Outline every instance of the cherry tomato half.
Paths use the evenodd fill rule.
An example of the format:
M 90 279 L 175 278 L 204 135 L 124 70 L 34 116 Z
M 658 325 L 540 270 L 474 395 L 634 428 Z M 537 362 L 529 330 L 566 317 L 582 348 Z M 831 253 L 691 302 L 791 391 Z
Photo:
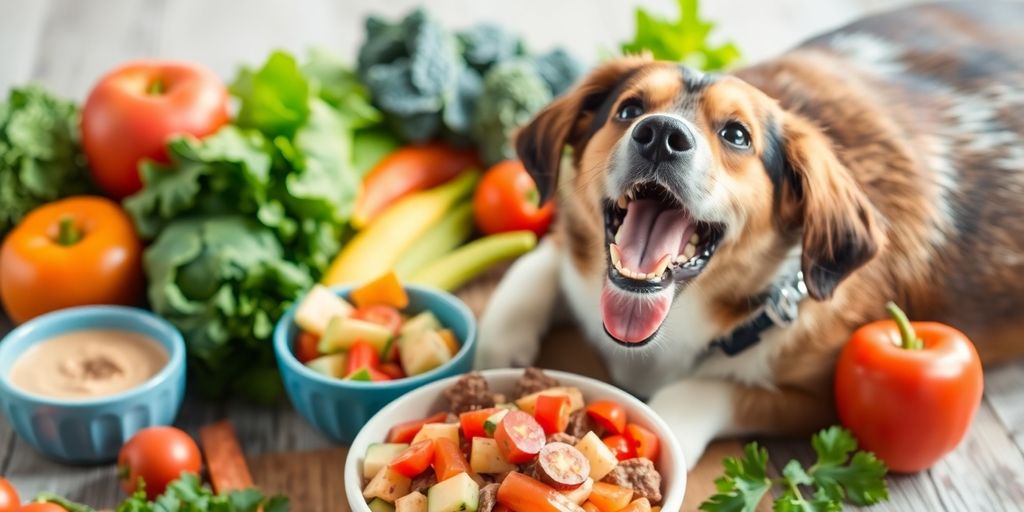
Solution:
M 391 469 L 409 478 L 413 478 L 424 472 L 434 461 L 435 444 L 433 439 L 426 439 L 411 445 L 395 458 L 389 465 Z
M 564 395 L 546 395 L 542 394 L 537 397 L 535 406 L 534 417 L 544 430 L 545 434 L 550 435 L 555 433 L 564 432 L 568 424 L 570 415 L 570 401 L 568 396 Z
M 635 449 L 626 437 L 622 435 L 613 435 L 604 438 L 603 441 L 606 446 L 615 454 L 617 459 L 621 461 L 636 458 L 637 456 Z
M 660 441 L 656 434 L 645 428 L 634 423 L 627 424 L 625 436 L 631 444 L 638 457 L 644 457 L 656 462 L 660 452 Z
M 627 415 L 624 407 L 620 404 L 611 400 L 597 400 L 590 403 L 586 408 L 587 414 L 599 425 L 611 434 L 622 434 L 626 427 Z
M 521 464 L 529 461 L 537 455 L 546 442 L 546 437 L 542 428 L 533 417 L 523 411 L 513 410 L 504 416 L 495 431 L 494 438 L 503 457 L 512 464 Z

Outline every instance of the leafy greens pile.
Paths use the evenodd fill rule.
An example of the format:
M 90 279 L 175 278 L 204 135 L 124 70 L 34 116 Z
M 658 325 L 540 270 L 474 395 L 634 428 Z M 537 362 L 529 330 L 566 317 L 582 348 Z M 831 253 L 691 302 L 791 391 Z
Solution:
M 130 497 L 116 507 L 115 512 L 286 512 L 289 508 L 288 499 L 282 496 L 265 497 L 258 489 L 240 490 L 218 495 L 213 493 L 209 487 L 203 485 L 197 475 L 184 472 L 180 478 L 170 483 L 164 493 L 151 502 L 147 500 L 144 488 L 137 491 Z M 44 493 L 37 496 L 36 501 L 55 503 L 70 512 L 97 512 L 92 508 L 49 493 Z
M 740 52 L 734 44 L 728 42 L 715 47 L 707 40 L 715 26 L 713 22 L 701 19 L 698 12 L 698 0 L 678 0 L 681 16 L 676 20 L 660 19 L 641 8 L 637 8 L 635 16 L 636 22 L 636 31 L 633 41 L 626 42 L 621 45 L 621 52 L 628 54 L 650 53 L 656 59 L 681 62 L 701 70 L 714 71 L 726 68 L 740 59 Z
M 522 39 L 497 25 L 484 22 L 460 32 L 449 32 L 424 10 L 418 8 L 399 21 L 392 23 L 373 16 L 366 19 L 366 39 L 359 51 L 358 71 L 371 93 L 374 104 L 385 113 L 392 128 L 407 141 L 420 142 L 443 136 L 457 143 L 471 142 L 477 144 L 484 162 L 490 164 L 514 156 L 508 143 L 511 133 L 553 98 L 569 87 L 583 71 L 581 64 L 562 49 L 557 49 L 538 55 L 529 55 Z
M 768 474 L 768 453 L 755 443 L 746 444 L 743 458 L 728 457 L 723 463 L 726 474 L 715 482 L 718 492 L 699 507 L 707 512 L 754 512 L 764 496 L 777 486 L 782 486 L 783 494 L 774 501 L 774 512 L 840 512 L 844 500 L 859 506 L 871 505 L 889 499 L 885 478 L 887 467 L 870 452 L 857 451 L 857 442 L 850 432 L 840 427 L 834 426 L 817 433 L 812 439 L 812 445 L 818 460 L 807 470 L 796 460 L 789 461 L 784 468 L 780 479 L 771 479 Z M 804 496 L 802 488 L 814 487 L 813 495 Z
M 341 247 L 362 173 L 398 145 L 381 127 L 381 115 L 371 104 L 355 73 L 327 54 L 314 52 L 303 65 L 288 53 L 276 52 L 258 69 L 243 69 L 230 89 L 241 105 L 235 121 L 204 140 L 184 136 L 169 143 L 170 164 L 143 163 L 140 171 L 145 188 L 123 202 L 142 237 L 155 240 L 143 255 L 152 309 L 182 330 L 189 346 L 190 366 L 203 394 L 217 398 L 233 391 L 266 402 L 279 395 L 280 385 L 274 366 L 270 339 L 274 322 L 303 291 L 312 285 Z
M 44 203 L 66 196 L 88 192 L 90 184 L 84 157 L 80 149 L 79 110 L 75 104 L 56 97 L 39 86 L 31 85 L 23 88 L 15 88 L 10 91 L 6 102 L 0 103 L 0 239 L 31 210 Z

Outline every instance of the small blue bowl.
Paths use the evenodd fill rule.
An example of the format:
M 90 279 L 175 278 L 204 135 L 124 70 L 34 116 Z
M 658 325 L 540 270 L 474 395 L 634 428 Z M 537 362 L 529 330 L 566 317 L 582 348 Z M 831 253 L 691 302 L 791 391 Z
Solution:
M 350 443 L 365 423 L 384 406 L 401 396 L 428 383 L 470 371 L 472 367 L 476 345 L 476 320 L 469 308 L 457 298 L 446 292 L 433 288 L 411 285 L 404 285 L 410 300 L 405 312 L 413 314 L 428 310 L 434 313 L 443 325 L 452 330 L 461 342 L 461 348 L 448 363 L 423 374 L 393 381 L 373 382 L 343 380 L 326 376 L 309 369 L 294 356 L 292 344 L 299 330 L 294 321 L 295 307 L 291 308 L 277 323 L 274 334 L 274 348 L 284 386 L 293 405 L 304 418 L 329 438 L 340 443 Z M 339 296 L 346 297 L 353 287 L 345 286 L 332 289 Z
M 76 464 L 95 464 L 115 460 L 123 444 L 138 431 L 146 427 L 171 424 L 181 406 L 185 389 L 185 344 L 179 331 L 166 321 L 145 310 L 119 306 L 86 306 L 59 310 L 33 319 L 10 332 L 0 343 L 0 407 L 21 438 L 44 455 L 62 462 Z M 169 353 L 169 363 L 154 376 L 139 386 L 117 394 L 86 400 L 55 399 L 25 392 L 12 385 L 8 378 L 12 365 L 28 348 L 58 335 L 85 329 L 118 329 L 142 333 L 160 343 Z

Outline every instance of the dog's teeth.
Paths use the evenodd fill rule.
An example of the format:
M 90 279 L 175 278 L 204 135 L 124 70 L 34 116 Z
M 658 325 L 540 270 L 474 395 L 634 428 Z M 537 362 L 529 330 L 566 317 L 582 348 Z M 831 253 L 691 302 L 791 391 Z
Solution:
M 621 235 L 622 231 L 621 226 L 616 232 L 614 236 L 614 240 L 615 244 L 621 243 L 622 233 Z
M 611 259 L 613 263 L 617 268 L 621 266 L 621 253 L 619 247 L 614 243 L 609 245 L 609 252 Z
M 689 240 L 690 244 L 696 245 L 699 243 L 700 239 L 699 235 L 696 233 L 694 233 Z
M 626 209 L 628 205 L 628 200 L 625 194 L 620 196 L 619 197 L 617 201 L 617 205 L 619 209 Z
M 696 246 L 692 243 L 688 243 L 684 249 L 683 254 L 683 259 L 688 260 L 693 257 L 696 253 Z
M 660 278 L 664 273 L 668 267 L 671 262 L 672 258 L 670 254 L 664 254 L 658 261 L 653 271 L 648 274 L 649 279 Z

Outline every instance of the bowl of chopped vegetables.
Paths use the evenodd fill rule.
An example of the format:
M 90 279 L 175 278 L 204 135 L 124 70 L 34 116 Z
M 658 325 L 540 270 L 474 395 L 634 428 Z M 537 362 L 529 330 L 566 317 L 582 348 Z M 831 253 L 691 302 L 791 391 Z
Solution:
M 575 374 L 533 368 L 488 370 L 438 381 L 407 394 L 381 410 L 363 428 L 350 446 L 343 475 L 349 503 L 354 512 L 499 512 L 637 512 L 681 509 L 686 483 L 686 466 L 679 444 L 666 425 L 650 408 L 629 394 L 609 384 Z
M 330 439 L 349 444 L 367 420 L 383 407 L 404 394 L 434 381 L 469 371 L 474 357 L 476 329 L 475 318 L 467 306 L 451 294 L 434 288 L 401 284 L 390 274 L 361 286 L 315 287 L 278 321 L 274 334 L 274 349 L 286 392 L 299 413 Z

